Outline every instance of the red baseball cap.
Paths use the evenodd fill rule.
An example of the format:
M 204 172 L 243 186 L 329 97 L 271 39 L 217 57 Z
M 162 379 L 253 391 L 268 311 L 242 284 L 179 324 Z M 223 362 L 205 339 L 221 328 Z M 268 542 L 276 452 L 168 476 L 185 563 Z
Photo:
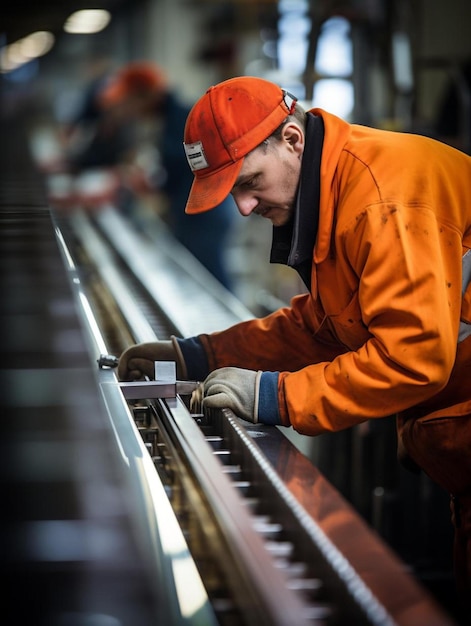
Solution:
M 127 64 L 112 77 L 100 95 L 100 102 L 106 107 L 119 103 L 127 97 L 134 94 L 159 92 L 165 89 L 167 84 L 166 78 L 163 71 L 154 63 L 147 61 L 136 61 Z
M 209 88 L 192 108 L 187 118 L 184 135 L 184 147 L 189 165 L 194 174 L 194 179 L 184 212 L 191 214 L 199 213 L 212 209 L 223 201 L 229 194 L 242 167 L 244 157 L 274 132 L 287 116 L 293 113 L 296 100 L 293 96 L 274 83 L 257 77 L 237 77 L 222 82 Z

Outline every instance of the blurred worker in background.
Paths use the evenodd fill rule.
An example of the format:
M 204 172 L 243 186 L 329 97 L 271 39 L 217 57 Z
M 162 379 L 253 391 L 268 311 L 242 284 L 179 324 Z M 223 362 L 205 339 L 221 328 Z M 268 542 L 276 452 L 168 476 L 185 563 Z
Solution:
M 193 178 L 188 166 L 182 140 L 186 119 L 191 107 L 181 102 L 169 86 L 166 76 L 160 67 L 151 62 L 137 61 L 125 65 L 108 80 L 100 94 L 100 106 L 113 121 L 118 119 L 124 128 L 133 121 L 155 123 L 155 140 L 158 156 L 157 166 L 146 180 L 141 180 L 137 185 L 147 186 L 147 191 L 154 189 L 164 195 L 166 202 L 165 218 L 176 238 L 227 288 L 232 288 L 226 260 L 227 238 L 235 216 L 232 198 L 223 198 L 213 212 L 195 216 L 186 214 L 184 209 Z
M 124 125 L 105 110 L 101 99 L 102 93 L 112 73 L 112 63 L 107 59 L 100 58 L 87 70 L 92 75 L 86 87 L 68 117 L 62 124 L 61 137 L 64 150 L 64 156 L 68 169 L 72 173 L 78 173 L 93 168 L 103 168 L 119 166 L 133 147 L 135 140 L 133 129 L 128 125 Z
M 56 119 L 59 125 L 54 140 L 57 150 L 57 157 L 52 165 L 45 161 L 42 152 L 36 155 L 39 167 L 47 173 L 48 197 L 51 206 L 58 210 L 73 210 L 80 207 L 86 210 L 95 211 L 109 204 L 121 207 L 124 199 L 129 198 L 129 191 L 122 187 L 120 177 L 120 168 L 132 152 L 136 143 L 136 134 L 132 125 L 124 124 L 103 108 L 101 100 L 101 93 L 112 72 L 114 66 L 112 61 L 106 57 L 98 56 L 87 63 L 84 74 L 85 88 L 80 91 L 64 89 L 56 96 L 54 106 Z
M 257 214 L 273 222 L 271 262 L 288 264 L 300 274 L 309 292 L 292 298 L 291 305 L 262 318 L 243 322 L 220 332 L 132 346 L 121 354 L 118 372 L 121 379 L 130 380 L 153 375 L 155 360 L 176 360 L 179 376 L 204 381 L 204 407 L 229 408 L 247 421 L 291 427 L 308 436 L 337 431 L 374 418 L 397 415 L 399 457 L 414 468 L 420 468 L 450 493 L 455 531 L 455 565 L 459 590 L 471 592 L 471 157 L 434 139 L 352 125 L 319 108 L 305 112 L 290 94 L 269 81 L 241 76 L 211 87 L 194 106 L 188 118 L 184 136 L 185 148 L 195 179 L 185 208 L 188 215 L 210 211 L 231 193 L 242 216 Z

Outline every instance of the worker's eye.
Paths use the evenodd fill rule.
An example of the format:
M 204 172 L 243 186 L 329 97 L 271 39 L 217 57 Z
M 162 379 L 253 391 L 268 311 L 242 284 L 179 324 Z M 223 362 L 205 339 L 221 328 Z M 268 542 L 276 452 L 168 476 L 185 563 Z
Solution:
M 252 189 L 256 187 L 258 183 L 259 179 L 259 175 L 257 174 L 246 180 L 244 182 L 242 186 L 247 189 Z
M 235 185 L 231 192 L 232 195 L 237 195 L 238 192 L 250 191 L 258 188 L 260 180 L 260 174 L 255 174 L 255 175 L 248 177 L 244 179 L 240 182 Z

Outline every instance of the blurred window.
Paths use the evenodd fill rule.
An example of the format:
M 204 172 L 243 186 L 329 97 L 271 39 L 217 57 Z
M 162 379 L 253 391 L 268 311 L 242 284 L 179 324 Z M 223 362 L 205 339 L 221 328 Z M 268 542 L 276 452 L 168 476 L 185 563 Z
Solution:
M 319 37 L 314 70 L 318 78 L 315 83 L 312 103 L 307 105 L 325 109 L 347 120 L 354 109 L 354 92 L 352 80 L 353 64 L 353 51 L 350 22 L 341 16 L 334 16 L 323 23 Z M 309 8 L 307 0 L 280 0 L 278 6 L 280 17 L 278 23 L 279 38 L 278 45 L 278 66 L 283 75 L 291 76 L 293 81 L 300 79 L 305 70 L 311 24 L 308 10 Z

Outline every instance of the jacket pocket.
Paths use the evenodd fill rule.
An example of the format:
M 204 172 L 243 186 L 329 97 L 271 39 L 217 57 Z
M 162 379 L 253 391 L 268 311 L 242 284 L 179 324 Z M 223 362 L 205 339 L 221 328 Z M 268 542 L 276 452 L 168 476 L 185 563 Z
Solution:
M 371 338 L 371 334 L 363 322 L 358 301 L 358 293 L 356 292 L 350 301 L 341 312 L 333 315 L 328 315 L 329 323 L 335 335 L 342 344 L 352 350 L 357 350 Z
M 410 457 L 434 481 L 450 493 L 457 495 L 468 492 L 471 488 L 471 399 L 466 401 L 428 414 L 419 418 L 410 417 L 401 427 L 402 444 Z

